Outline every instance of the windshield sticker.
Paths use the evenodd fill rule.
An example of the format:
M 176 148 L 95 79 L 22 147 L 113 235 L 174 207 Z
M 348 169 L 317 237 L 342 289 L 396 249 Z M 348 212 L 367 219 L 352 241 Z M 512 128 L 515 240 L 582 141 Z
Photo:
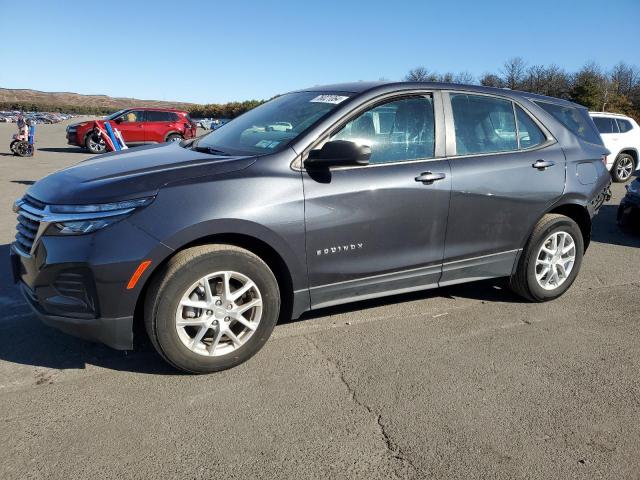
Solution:
M 323 103 L 338 104 L 349 98 L 348 96 L 332 95 L 320 95 L 309 101 L 312 102 L 319 103 Z
M 282 143 L 280 141 L 262 140 L 255 144 L 256 147 L 266 149 L 272 149 L 276 147 L 279 143 Z

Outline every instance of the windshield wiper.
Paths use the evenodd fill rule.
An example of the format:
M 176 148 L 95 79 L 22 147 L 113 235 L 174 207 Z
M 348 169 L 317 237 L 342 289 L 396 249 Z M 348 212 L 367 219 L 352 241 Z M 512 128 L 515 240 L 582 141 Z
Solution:
M 198 146 L 194 146 L 193 145 L 192 150 L 200 152 L 214 155 L 225 156 L 230 156 L 232 155 L 228 153 L 221 150 L 216 149 L 212 147 Z

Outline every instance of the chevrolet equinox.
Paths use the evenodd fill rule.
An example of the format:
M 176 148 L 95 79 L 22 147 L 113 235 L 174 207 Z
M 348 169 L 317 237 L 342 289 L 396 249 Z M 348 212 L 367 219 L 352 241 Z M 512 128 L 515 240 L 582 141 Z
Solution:
M 67 332 L 120 349 L 132 349 L 138 321 L 161 356 L 177 369 L 197 373 L 217 371 L 245 362 L 264 345 L 279 318 L 296 318 L 305 311 L 360 300 L 496 277 L 508 277 L 513 290 L 531 302 L 547 301 L 562 295 L 575 280 L 590 239 L 592 218 L 609 195 L 610 178 L 603 160 L 608 153 L 586 109 L 568 101 L 502 89 L 434 83 L 359 83 L 313 88 L 281 95 L 198 139 L 108 153 L 54 173 L 35 183 L 14 206 L 18 219 L 16 239 L 11 249 L 14 277 L 31 307 L 43 322 Z

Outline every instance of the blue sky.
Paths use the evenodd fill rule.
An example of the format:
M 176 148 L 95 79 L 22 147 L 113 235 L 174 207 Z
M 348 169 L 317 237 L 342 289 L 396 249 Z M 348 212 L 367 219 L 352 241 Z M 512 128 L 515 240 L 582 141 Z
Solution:
M 0 49 L 0 87 L 103 94 L 141 98 L 206 103 L 269 97 L 290 90 L 320 84 L 362 80 L 401 79 L 409 69 L 421 65 L 440 72 L 465 70 L 479 77 L 485 71 L 497 71 L 508 57 L 521 56 L 530 63 L 555 63 L 571 71 L 592 60 L 609 67 L 621 60 L 640 66 L 640 0 L 531 0 L 516 2 L 453 0 L 445 2 L 391 0 L 255 1 L 105 1 L 97 2 L 0 0 L 3 40 Z

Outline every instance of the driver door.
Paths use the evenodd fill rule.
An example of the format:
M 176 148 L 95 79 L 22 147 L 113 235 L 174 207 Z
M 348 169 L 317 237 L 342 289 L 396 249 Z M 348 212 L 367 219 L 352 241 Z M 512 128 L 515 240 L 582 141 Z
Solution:
M 334 133 L 330 140 L 347 140 L 370 145 L 372 153 L 369 166 L 330 167 L 323 171 L 303 171 L 308 272 L 312 307 L 317 308 L 355 300 L 435 287 L 440 277 L 451 185 L 449 162 L 444 159 L 444 136 L 440 97 L 426 94 L 399 98 L 376 105 L 358 116 Z M 421 181 L 429 173 L 437 174 L 438 180 Z
M 117 128 L 122 134 L 126 144 L 137 143 L 141 144 L 145 142 L 145 125 L 144 121 L 145 112 L 142 110 L 131 110 L 126 112 L 116 119 L 115 125 L 111 127 Z

